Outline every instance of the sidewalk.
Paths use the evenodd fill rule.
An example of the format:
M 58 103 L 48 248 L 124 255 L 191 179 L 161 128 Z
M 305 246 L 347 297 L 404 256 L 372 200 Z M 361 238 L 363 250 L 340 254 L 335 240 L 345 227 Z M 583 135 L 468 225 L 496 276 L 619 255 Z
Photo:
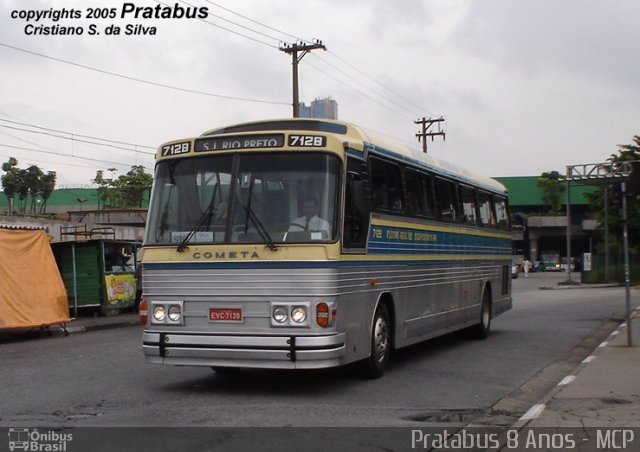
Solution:
M 540 403 L 533 406 L 520 419 L 514 427 L 606 427 L 621 428 L 640 427 L 640 308 L 636 308 L 632 317 L 632 347 L 628 346 L 627 327 L 624 323 L 593 351 L 571 374 L 566 376 Z
M 64 325 L 68 334 L 107 329 L 133 326 L 140 325 L 139 315 L 137 313 L 123 313 L 111 316 L 83 316 L 72 319 Z M 5 330 L 0 330 L 0 342 L 19 340 L 41 335 L 60 336 L 64 335 L 64 328 L 60 325 L 54 324 L 44 328 L 37 327 L 31 328 L 24 328 Z
M 79 317 L 71 320 L 67 325 L 67 331 L 70 333 L 74 333 L 106 329 L 140 325 L 139 313 L 135 312 L 136 313 L 123 313 L 112 316 L 86 317 Z

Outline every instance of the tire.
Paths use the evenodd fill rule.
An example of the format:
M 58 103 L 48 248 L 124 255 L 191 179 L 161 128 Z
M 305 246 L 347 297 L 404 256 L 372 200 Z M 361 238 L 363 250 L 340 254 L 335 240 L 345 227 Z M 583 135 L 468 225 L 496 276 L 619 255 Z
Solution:
M 232 376 L 233 375 L 237 375 L 240 371 L 240 369 L 236 367 L 221 367 L 213 366 L 210 368 L 218 374 L 224 376 L 228 375 Z
M 480 319 L 479 323 L 472 328 L 472 333 L 475 338 L 482 340 L 487 338 L 490 332 L 492 316 L 491 313 L 491 296 L 489 291 L 486 288 L 483 293 L 482 300 L 480 315 Z
M 363 375 L 367 378 L 374 379 L 381 377 L 384 373 L 391 353 L 391 328 L 388 310 L 384 304 L 379 304 L 375 313 L 371 331 L 370 350 L 370 356 L 362 362 L 361 370 Z

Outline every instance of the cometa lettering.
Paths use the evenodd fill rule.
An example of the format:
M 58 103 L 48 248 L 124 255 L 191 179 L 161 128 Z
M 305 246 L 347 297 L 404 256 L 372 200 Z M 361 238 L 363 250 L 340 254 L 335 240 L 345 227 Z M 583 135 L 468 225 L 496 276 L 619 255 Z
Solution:
M 259 254 L 255 251 L 241 251 L 219 252 L 205 252 L 204 253 L 198 252 L 193 253 L 192 256 L 195 259 L 258 259 L 260 258 Z

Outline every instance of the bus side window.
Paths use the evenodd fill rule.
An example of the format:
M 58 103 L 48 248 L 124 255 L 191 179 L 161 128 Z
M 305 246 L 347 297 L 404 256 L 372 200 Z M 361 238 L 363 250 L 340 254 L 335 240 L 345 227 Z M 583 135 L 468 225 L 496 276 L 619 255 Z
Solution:
M 496 217 L 494 212 L 494 208 L 492 199 L 489 193 L 478 191 L 477 196 L 481 223 L 486 226 L 496 226 L 497 224 Z
M 355 249 L 360 248 L 365 248 L 369 224 L 369 202 L 367 195 L 365 164 L 349 157 L 347 165 L 346 194 L 343 239 L 343 247 Z
M 495 196 L 494 201 L 496 216 L 497 223 L 500 228 L 509 228 L 510 224 L 509 223 L 509 218 L 508 213 L 507 202 L 505 198 L 499 196 Z
M 407 197 L 410 213 L 417 216 L 426 217 L 432 217 L 434 214 L 431 179 L 428 175 L 412 170 L 405 171 L 405 180 L 407 191 Z
M 462 222 L 469 224 L 477 224 L 476 207 L 476 200 L 475 191 L 470 187 L 464 186 L 460 186 L 460 199 L 462 207 Z
M 446 221 L 460 221 L 458 201 L 456 186 L 453 182 L 445 179 L 437 178 L 436 181 L 436 199 L 438 211 L 441 220 Z
M 402 180 L 400 168 L 396 164 L 375 158 L 370 159 L 371 177 L 371 183 L 374 190 L 374 206 L 375 210 L 397 212 L 402 212 L 404 203 Z

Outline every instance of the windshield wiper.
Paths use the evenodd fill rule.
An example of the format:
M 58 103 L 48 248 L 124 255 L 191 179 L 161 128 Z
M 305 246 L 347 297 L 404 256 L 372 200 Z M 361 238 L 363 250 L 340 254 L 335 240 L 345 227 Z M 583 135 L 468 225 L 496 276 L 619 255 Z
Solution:
M 267 229 L 257 216 L 250 206 L 245 205 L 239 198 L 237 198 L 240 204 L 244 209 L 248 216 L 247 221 L 251 220 L 254 224 L 258 233 L 267 246 L 271 251 L 276 251 L 277 249 Z
M 264 240 L 268 247 L 271 251 L 275 251 L 279 248 L 273 243 L 273 240 L 267 229 L 258 218 L 255 212 L 248 206 L 241 204 L 244 209 L 247 213 L 248 217 L 247 221 L 251 220 L 256 227 L 261 239 Z
M 210 225 L 212 217 L 216 214 L 217 208 L 214 207 L 215 201 L 215 195 L 216 193 L 214 189 L 213 197 L 212 195 L 211 201 L 196 223 L 185 238 L 182 240 L 176 249 L 179 252 L 183 252 L 187 248 L 186 244 L 189 242 L 192 237 L 201 227 L 205 222 L 206 219 L 209 226 Z

